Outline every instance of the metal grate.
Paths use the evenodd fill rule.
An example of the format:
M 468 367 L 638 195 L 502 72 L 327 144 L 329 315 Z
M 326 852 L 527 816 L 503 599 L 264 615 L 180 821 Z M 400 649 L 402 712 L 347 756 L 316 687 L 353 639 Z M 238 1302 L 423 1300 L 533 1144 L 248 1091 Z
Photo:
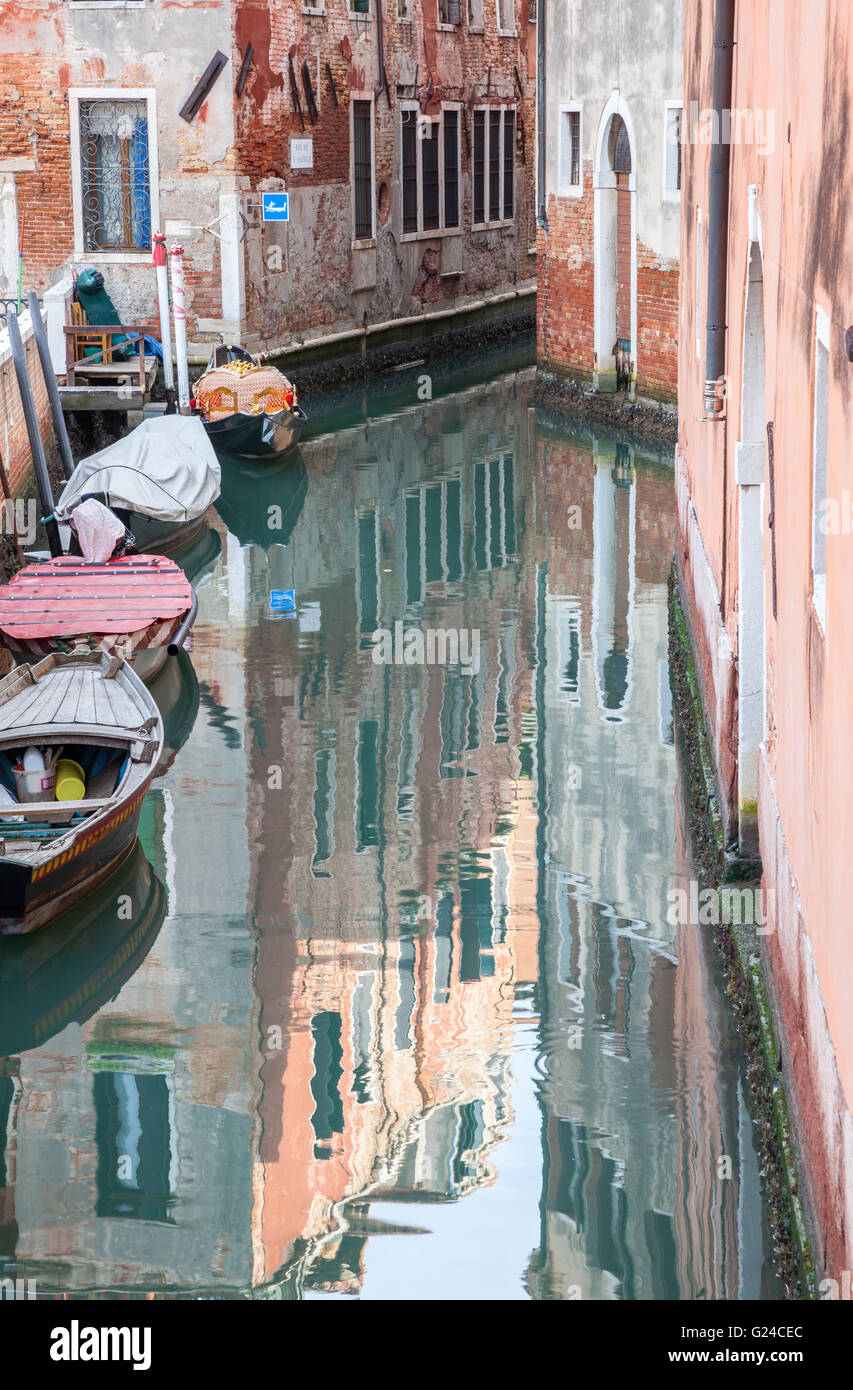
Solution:
M 504 114 L 504 140 L 503 151 L 504 173 L 503 200 L 503 217 L 506 221 L 514 217 L 514 156 L 515 134 L 515 115 L 514 111 L 506 110 Z
M 90 251 L 149 251 L 151 247 L 151 216 L 147 102 L 99 99 L 79 103 L 80 130 L 82 204 L 85 250 Z
M 354 170 L 355 205 L 355 240 L 370 239 L 373 235 L 373 185 L 372 162 L 372 104 L 368 101 L 354 101 L 353 106 Z
M 443 116 L 444 130 L 444 225 L 449 228 L 459 226 L 459 111 L 446 109 Z
M 485 222 L 485 111 L 481 109 L 474 112 L 473 127 L 473 220 L 475 224 Z
M 402 128 L 403 219 L 403 232 L 414 232 L 418 230 L 417 187 L 417 113 L 412 110 L 403 110 L 401 114 Z
M 440 221 L 439 176 L 439 150 L 438 125 L 434 122 L 426 122 L 424 129 L 424 137 L 421 142 L 422 162 L 423 228 L 427 230 L 438 228 Z

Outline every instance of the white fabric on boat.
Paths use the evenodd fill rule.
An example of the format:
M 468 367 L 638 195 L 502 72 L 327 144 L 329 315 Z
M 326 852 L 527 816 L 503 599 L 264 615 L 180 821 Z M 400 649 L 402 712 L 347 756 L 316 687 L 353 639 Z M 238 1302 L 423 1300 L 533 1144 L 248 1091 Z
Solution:
M 125 527 L 114 513 L 94 498 L 88 498 L 76 507 L 73 514 L 72 524 L 77 534 L 83 556 L 88 563 L 105 563 L 110 560 L 119 542 L 123 541 L 125 534 Z
M 79 463 L 59 499 L 54 513 L 59 521 L 66 521 L 86 493 L 104 493 L 110 506 L 139 512 L 156 519 L 168 522 L 196 519 L 202 515 L 220 494 L 221 468 L 199 417 L 166 415 L 146 420 L 127 436 Z

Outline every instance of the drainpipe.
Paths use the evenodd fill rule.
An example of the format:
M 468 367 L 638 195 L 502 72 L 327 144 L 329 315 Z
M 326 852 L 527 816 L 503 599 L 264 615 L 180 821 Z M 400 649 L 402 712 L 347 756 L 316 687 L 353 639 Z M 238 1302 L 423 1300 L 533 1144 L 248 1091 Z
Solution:
M 545 176 L 546 160 L 545 72 L 545 0 L 537 0 L 537 59 L 536 70 L 537 74 L 536 107 L 537 133 L 537 224 L 547 231 Z
M 386 85 L 385 75 L 384 50 L 383 17 L 381 0 L 376 0 L 377 47 L 377 53 L 379 72 L 379 80 L 375 92 L 376 96 L 380 95 Z
M 727 272 L 729 209 L 730 137 L 735 9 L 735 0 L 716 0 L 714 40 L 713 106 L 717 139 L 711 148 L 709 192 L 706 363 L 704 394 L 704 408 L 707 415 L 721 415 L 725 407 Z

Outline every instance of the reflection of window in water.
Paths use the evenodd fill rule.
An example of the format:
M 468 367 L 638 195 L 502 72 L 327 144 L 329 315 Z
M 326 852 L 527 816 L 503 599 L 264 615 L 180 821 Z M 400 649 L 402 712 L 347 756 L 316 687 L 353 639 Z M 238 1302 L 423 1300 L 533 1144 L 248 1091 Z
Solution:
M 452 1179 L 454 1186 L 462 1186 L 465 1180 L 476 1176 L 476 1161 L 477 1153 L 483 1141 L 485 1129 L 483 1117 L 483 1104 L 479 1099 L 467 1103 L 459 1107 L 452 1167 Z
M 510 865 L 506 849 L 502 846 L 494 846 L 491 852 L 494 891 L 491 933 L 493 944 L 501 944 L 506 941 L 509 892 Z
M 420 692 L 416 685 L 406 689 L 404 696 L 404 707 L 401 731 L 401 748 L 398 768 L 397 817 L 398 821 L 411 821 L 414 804 L 415 781 L 419 743 Z
M 510 453 L 504 453 L 495 458 L 475 464 L 474 477 L 474 553 L 476 570 L 482 570 L 503 567 L 516 552 L 516 535 L 514 488 L 514 456 Z
M 341 1015 L 332 1011 L 315 1014 L 311 1021 L 311 1030 L 314 1047 L 314 1072 L 310 1086 L 315 1105 L 311 1120 L 316 1142 L 314 1148 L 314 1158 L 327 1158 L 331 1153 L 326 1146 L 335 1134 L 342 1135 L 344 1127 L 343 1103 L 341 1095 L 342 1061 L 343 1054 L 341 1045 L 342 1027 Z
M 371 1099 L 371 1081 L 373 1066 L 373 1030 L 372 1007 L 374 980 L 373 971 L 359 972 L 353 1004 L 353 1054 L 354 1064 L 352 1090 L 360 1105 Z
M 395 1017 L 395 1027 L 394 1038 L 396 1051 L 404 1051 L 412 1047 L 411 1026 L 415 1003 L 415 980 L 414 976 L 415 954 L 415 946 L 412 938 L 402 938 L 398 945 L 397 971 L 398 975 L 399 1001 Z
M 556 598 L 557 618 L 557 650 L 558 688 L 568 704 L 578 704 L 580 700 L 581 624 L 581 607 L 578 598 Z
M 494 722 L 494 742 L 498 744 L 507 743 L 509 739 L 509 712 L 511 692 L 516 670 L 515 645 L 516 621 L 502 624 L 499 637 L 498 652 L 498 676 L 496 686 Z
M 172 1153 L 170 1076 L 117 1070 L 96 1072 L 93 1079 L 97 1154 L 97 1192 L 96 1215 L 106 1217 L 120 1217 L 162 1222 L 170 1220 Z
M 368 636 L 375 631 L 378 625 L 380 586 L 377 516 L 375 509 L 358 516 L 358 593 L 359 631 Z
M 373 720 L 359 721 L 356 757 L 357 786 L 356 807 L 356 847 L 359 852 L 378 843 L 379 774 L 378 755 L 378 722 Z
M 443 684 L 440 723 L 442 742 L 440 772 L 441 778 L 457 778 L 464 775 L 463 769 L 458 765 L 465 737 L 465 717 L 467 701 L 467 677 L 461 672 L 446 666 Z
M 484 690 L 486 674 L 486 664 L 481 654 L 479 670 L 470 677 L 470 693 L 467 726 L 466 749 L 472 751 L 479 748 L 481 740 L 481 726 L 483 710 Z
M 628 938 L 619 933 L 617 919 L 603 910 L 600 904 L 593 904 L 593 980 L 595 995 L 595 1013 L 611 1027 L 626 1047 L 629 1022 L 630 990 L 635 965 L 632 946 Z
M 335 750 L 330 748 L 316 750 L 315 757 L 314 823 L 315 852 L 312 862 L 312 868 L 331 860 L 334 848 L 335 759 Z
M 461 947 L 460 980 L 471 981 L 494 975 L 494 962 L 492 934 L 493 906 L 491 878 L 487 874 L 479 877 L 460 880 L 460 935 Z
M 434 990 L 434 1003 L 443 1003 L 448 1000 L 451 988 L 453 964 L 453 899 L 451 894 L 445 893 L 439 900 L 436 912 L 437 923 L 434 935 L 435 965 Z
M 406 558 L 406 604 L 420 603 L 426 584 L 460 579 L 462 572 L 462 497 L 460 480 L 448 478 L 411 489 L 406 493 L 406 519 L 405 536 Z

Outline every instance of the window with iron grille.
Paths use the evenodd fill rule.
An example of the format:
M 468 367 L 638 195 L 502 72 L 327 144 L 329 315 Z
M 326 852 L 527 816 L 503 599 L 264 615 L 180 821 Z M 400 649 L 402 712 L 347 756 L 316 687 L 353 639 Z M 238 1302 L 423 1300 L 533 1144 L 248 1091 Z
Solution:
M 373 178 L 372 101 L 356 100 L 353 104 L 353 178 L 355 209 L 355 240 L 371 239 L 374 235 Z
M 480 225 L 512 220 L 514 216 L 514 171 L 516 112 L 510 108 L 477 108 L 473 114 L 473 225 Z
M 462 0 L 438 0 L 438 13 L 439 23 L 450 25 L 460 25 L 462 20 Z
M 147 252 L 151 250 L 151 206 L 148 131 L 148 104 L 146 100 L 117 100 L 105 99 L 79 101 L 79 115 L 81 194 L 84 251 Z
M 582 191 L 581 161 L 581 110 L 562 106 L 560 110 L 559 125 L 559 189 L 561 193 L 577 194 Z
M 425 117 L 415 108 L 402 108 L 401 113 L 401 154 L 403 234 L 457 228 L 460 224 L 460 176 L 459 109 L 446 108 L 435 121 Z

